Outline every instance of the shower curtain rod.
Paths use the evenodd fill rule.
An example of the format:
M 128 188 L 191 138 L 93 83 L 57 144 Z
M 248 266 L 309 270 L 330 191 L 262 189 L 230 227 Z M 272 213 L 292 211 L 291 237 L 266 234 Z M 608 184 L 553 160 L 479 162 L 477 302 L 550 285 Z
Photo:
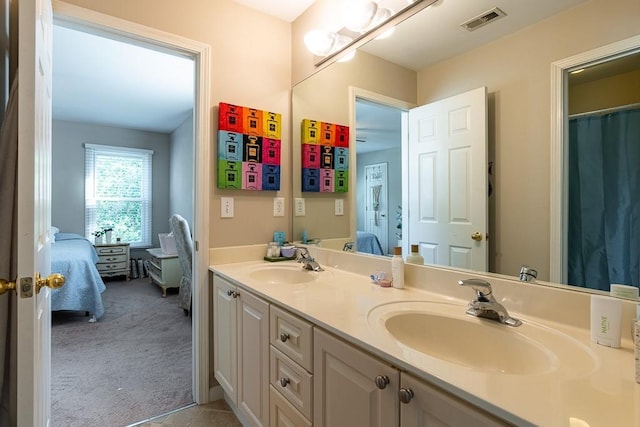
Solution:
M 604 109 L 587 112 L 573 114 L 568 116 L 569 119 L 577 118 L 586 116 L 595 115 L 601 115 L 627 110 L 640 108 L 640 102 L 631 104 L 615 107 Z

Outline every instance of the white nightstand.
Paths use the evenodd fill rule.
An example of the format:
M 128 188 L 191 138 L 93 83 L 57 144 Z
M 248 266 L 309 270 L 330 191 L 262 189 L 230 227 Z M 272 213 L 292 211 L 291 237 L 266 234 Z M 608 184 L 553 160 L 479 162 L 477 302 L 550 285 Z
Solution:
M 182 273 L 177 254 L 166 254 L 159 248 L 146 249 L 151 256 L 148 265 L 148 270 L 150 282 L 155 283 L 162 288 L 163 293 L 162 296 L 166 298 L 166 292 L 167 288 L 178 288 L 180 285 L 180 280 L 182 276 Z
M 96 266 L 101 277 L 105 278 L 123 275 L 126 276 L 126 280 L 130 280 L 130 244 L 128 243 L 116 242 L 118 243 L 102 244 L 95 244 L 94 246 L 97 252 L 99 259 Z

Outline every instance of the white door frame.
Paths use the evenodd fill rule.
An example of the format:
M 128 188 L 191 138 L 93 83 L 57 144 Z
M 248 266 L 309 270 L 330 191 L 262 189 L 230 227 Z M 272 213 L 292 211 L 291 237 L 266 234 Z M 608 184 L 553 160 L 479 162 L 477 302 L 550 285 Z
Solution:
M 567 283 L 567 243 L 568 203 L 567 199 L 568 187 L 568 148 L 564 142 L 568 140 L 568 103 L 566 98 L 567 88 L 567 71 L 602 62 L 627 54 L 631 51 L 640 49 L 640 35 L 638 35 L 604 46 L 581 53 L 552 63 L 551 68 L 551 130 L 550 145 L 551 149 L 550 210 L 550 281 L 557 283 Z
M 177 52 L 194 59 L 196 74 L 195 81 L 194 136 L 195 143 L 194 152 L 194 264 L 192 286 L 193 303 L 192 354 L 193 370 L 192 374 L 193 394 L 195 402 L 200 404 L 209 402 L 209 323 L 208 318 L 210 294 L 208 283 L 209 249 L 209 223 L 210 169 L 210 46 L 206 44 L 135 23 L 56 0 L 53 0 L 54 20 L 58 24 L 92 30 L 112 36 L 125 38 L 129 41 L 137 42 L 173 52 Z

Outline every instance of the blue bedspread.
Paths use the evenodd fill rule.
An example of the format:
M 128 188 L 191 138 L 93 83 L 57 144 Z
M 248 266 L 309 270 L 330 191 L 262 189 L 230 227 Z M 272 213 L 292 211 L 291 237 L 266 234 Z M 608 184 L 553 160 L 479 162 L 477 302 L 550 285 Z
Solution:
M 79 235 L 71 233 L 56 233 L 55 242 L 51 246 L 51 272 L 64 274 L 66 281 L 63 287 L 52 291 L 52 311 L 65 310 L 87 311 L 99 319 L 104 313 L 104 307 L 101 294 L 106 288 L 96 268 L 98 257 L 94 247 L 88 240 Z
M 358 252 L 368 253 L 378 255 L 384 255 L 384 252 L 378 239 L 376 235 L 368 232 L 357 231 L 357 237 L 356 246 Z

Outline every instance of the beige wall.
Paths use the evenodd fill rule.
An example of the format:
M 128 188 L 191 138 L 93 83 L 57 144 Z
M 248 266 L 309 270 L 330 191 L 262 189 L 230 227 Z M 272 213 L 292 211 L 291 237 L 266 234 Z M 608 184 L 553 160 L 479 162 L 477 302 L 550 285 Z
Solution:
M 275 230 L 291 231 L 291 214 L 273 218 L 273 197 L 283 196 L 290 200 L 290 138 L 291 38 L 291 24 L 240 5 L 230 0 L 185 0 L 178 2 L 166 0 L 68 0 L 73 4 L 211 45 L 211 116 L 212 122 L 211 179 L 212 187 L 210 205 L 210 247 L 219 247 L 267 242 L 271 240 Z M 222 190 L 216 189 L 217 171 L 217 106 L 219 101 L 282 113 L 283 121 L 281 190 L 277 192 L 255 192 Z M 231 219 L 220 219 L 220 196 L 230 196 L 235 198 L 235 217 Z M 286 209 L 290 212 L 291 204 L 287 203 Z
M 569 114 L 581 113 L 599 110 L 614 107 L 640 103 L 640 70 L 629 72 L 591 82 L 571 86 L 569 90 Z
M 356 188 L 352 165 L 356 155 L 352 150 L 355 143 L 355 130 L 350 128 L 350 184 L 348 193 L 301 193 L 301 133 L 300 128 L 303 118 L 334 123 L 349 126 L 349 86 L 363 89 L 410 103 L 415 103 L 416 72 L 363 52 L 358 52 L 352 61 L 341 63 L 337 63 L 295 86 L 292 93 L 292 124 L 293 192 L 294 198 L 301 197 L 306 200 L 306 216 L 293 218 L 294 240 L 300 240 L 303 229 L 306 229 L 310 238 L 318 237 L 324 239 L 346 237 L 350 236 L 350 217 L 355 214 L 351 208 L 351 200 L 355 195 Z M 338 198 L 344 199 L 345 210 L 343 216 L 336 216 L 334 210 L 334 201 Z
M 576 54 L 636 35 L 640 32 L 640 2 L 636 0 L 593 0 L 488 45 L 420 71 L 418 75 L 418 103 L 422 104 L 456 94 L 480 86 L 487 86 L 490 100 L 490 159 L 494 160 L 494 196 L 490 203 L 494 214 L 494 223 L 490 224 L 492 270 L 515 276 L 524 262 L 538 268 L 540 279 L 547 280 L 549 276 L 550 145 L 551 63 Z

